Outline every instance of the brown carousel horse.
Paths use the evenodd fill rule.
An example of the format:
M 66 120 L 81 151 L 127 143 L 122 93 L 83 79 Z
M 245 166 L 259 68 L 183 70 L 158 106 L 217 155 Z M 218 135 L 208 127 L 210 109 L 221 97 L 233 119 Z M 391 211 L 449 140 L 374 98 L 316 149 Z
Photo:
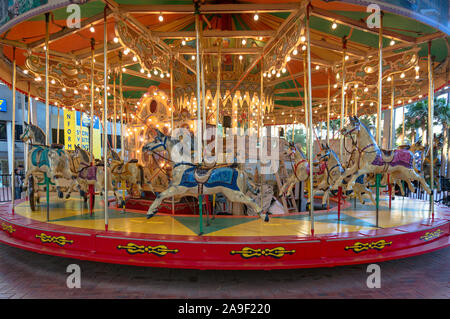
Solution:
M 108 153 L 109 166 L 111 171 L 112 176 L 115 183 L 115 187 L 117 188 L 118 183 L 123 183 L 129 187 L 127 187 L 129 194 L 132 194 L 135 188 L 140 197 L 144 186 L 148 186 L 151 190 L 151 184 L 146 182 L 146 175 L 144 171 L 144 167 L 139 164 L 137 160 L 131 160 L 127 162 L 124 162 L 117 153 L 113 150 L 109 148 Z
M 86 199 L 85 194 L 87 194 L 89 185 L 95 185 L 95 187 L 99 192 L 102 197 L 105 186 L 104 179 L 104 174 L 105 166 L 102 161 L 95 161 L 94 165 L 91 165 L 90 156 L 89 152 L 75 145 L 75 150 L 71 152 L 70 157 L 72 162 L 71 166 L 75 173 L 77 177 L 78 182 L 82 196 Z M 113 190 L 117 203 L 118 201 L 118 197 L 112 184 L 112 179 L 110 169 L 111 168 L 107 167 L 108 185 L 108 189 Z

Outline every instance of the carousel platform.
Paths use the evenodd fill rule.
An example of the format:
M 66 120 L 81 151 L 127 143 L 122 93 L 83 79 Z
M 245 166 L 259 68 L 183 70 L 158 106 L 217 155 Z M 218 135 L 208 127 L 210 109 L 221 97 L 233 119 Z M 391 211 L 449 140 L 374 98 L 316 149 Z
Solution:
M 128 209 L 124 212 L 113 207 L 109 207 L 109 227 L 105 232 L 103 202 L 97 201 L 92 217 L 87 206 L 79 197 L 64 200 L 51 197 L 49 221 L 44 197 L 36 212 L 32 212 L 27 201 L 17 202 L 13 213 L 11 204 L 0 205 L 0 242 L 23 249 L 45 254 L 95 261 L 143 266 L 176 268 L 215 269 L 275 269 L 321 267 L 377 262 L 417 255 L 449 246 L 450 218 L 450 209 L 436 206 L 434 217 L 429 214 L 429 202 L 399 197 L 393 201 L 391 211 L 386 200 L 381 201 L 377 227 L 375 207 L 371 204 L 361 205 L 347 202 L 341 210 L 339 221 L 336 208 L 315 212 L 315 236 L 310 236 L 310 219 L 308 213 L 292 213 L 288 215 L 274 215 L 268 224 L 258 217 L 240 216 L 216 216 L 207 227 L 204 215 L 204 234 L 199 236 L 199 216 L 176 214 L 159 214 L 148 221 L 143 211 Z

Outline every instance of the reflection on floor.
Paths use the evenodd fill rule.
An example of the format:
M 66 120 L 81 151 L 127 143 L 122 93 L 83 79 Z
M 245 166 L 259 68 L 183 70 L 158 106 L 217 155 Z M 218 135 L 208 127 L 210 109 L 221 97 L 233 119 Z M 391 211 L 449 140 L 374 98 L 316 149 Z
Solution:
M 217 216 L 206 226 L 206 217 L 203 216 L 204 225 L 203 229 L 206 236 L 297 236 L 301 237 L 310 235 L 310 218 L 308 213 L 273 216 L 268 224 L 258 217 L 234 216 Z M 108 211 L 109 221 L 109 230 L 130 233 L 183 235 L 197 235 L 199 231 L 199 216 L 158 215 L 148 220 L 143 212 L 130 212 L 110 207 Z M 314 217 L 315 234 L 320 235 L 352 232 L 376 229 L 376 208 L 370 203 L 363 205 L 357 203 L 355 208 L 352 203 L 341 210 L 341 221 L 338 221 L 337 210 L 333 209 L 329 211 L 315 212 Z M 77 227 L 98 230 L 104 230 L 104 209 L 98 197 L 91 217 L 87 205 L 80 198 L 60 199 L 51 196 L 50 203 L 50 218 L 49 223 L 64 226 Z M 429 203 L 409 198 L 397 197 L 392 203 L 392 209 L 388 210 L 388 203 L 385 197 L 380 203 L 378 228 L 388 228 L 418 222 L 429 217 Z M 45 198 L 42 198 L 37 211 L 32 212 L 27 201 L 16 205 L 15 213 L 34 220 L 47 222 L 47 212 Z

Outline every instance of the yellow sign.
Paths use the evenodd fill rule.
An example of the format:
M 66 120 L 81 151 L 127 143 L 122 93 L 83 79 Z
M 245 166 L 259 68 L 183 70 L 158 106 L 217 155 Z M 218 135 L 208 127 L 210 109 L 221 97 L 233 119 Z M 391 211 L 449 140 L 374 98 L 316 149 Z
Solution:
M 64 110 L 64 141 L 65 149 L 68 150 L 73 150 L 75 149 L 76 139 L 76 132 L 75 134 L 76 126 L 76 112 L 71 110 L 65 109 Z
M 98 117 L 94 116 L 93 133 L 93 152 L 94 158 L 99 159 L 101 159 L 101 128 L 100 121 Z

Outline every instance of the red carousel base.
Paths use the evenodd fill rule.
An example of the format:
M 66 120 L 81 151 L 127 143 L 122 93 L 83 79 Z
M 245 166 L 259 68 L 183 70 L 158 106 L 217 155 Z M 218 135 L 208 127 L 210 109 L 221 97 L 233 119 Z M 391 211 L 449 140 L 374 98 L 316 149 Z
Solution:
M 96 218 L 97 229 L 83 227 L 81 223 L 75 227 L 67 226 L 67 222 L 52 220 L 48 222 L 32 216 L 39 213 L 17 213 L 26 203 L 17 204 L 14 215 L 10 205 L 0 206 L 0 242 L 16 247 L 44 254 L 94 261 L 142 266 L 177 268 L 212 269 L 276 269 L 322 267 L 378 262 L 417 255 L 449 246 L 450 214 L 448 208 L 436 208 L 436 217 L 406 224 L 383 228 L 367 227 L 358 231 L 348 232 L 344 226 L 339 232 L 340 222 L 336 221 L 337 231 L 323 233 L 325 228 L 316 232 L 316 236 L 308 236 L 306 227 L 302 235 L 270 235 L 276 233 L 273 229 L 288 221 L 292 224 L 299 222 L 309 225 L 308 216 L 302 213 L 273 217 L 268 224 L 257 218 L 239 216 L 239 218 L 249 218 L 248 225 L 249 232 L 254 235 L 239 234 L 236 229 L 230 230 L 228 235 L 220 235 L 222 230 L 203 235 L 180 235 L 170 230 L 165 233 L 153 234 L 131 231 L 116 231 L 111 223 L 108 231 L 100 230 L 98 226 L 103 220 Z M 317 228 L 327 220 L 332 225 L 337 212 L 316 212 L 315 216 Z M 160 223 L 171 216 L 161 215 L 153 225 Z M 128 218 L 137 221 L 146 222 L 145 216 Z M 233 217 L 220 221 L 233 222 Z M 257 230 L 262 231 L 260 235 L 255 235 Z

